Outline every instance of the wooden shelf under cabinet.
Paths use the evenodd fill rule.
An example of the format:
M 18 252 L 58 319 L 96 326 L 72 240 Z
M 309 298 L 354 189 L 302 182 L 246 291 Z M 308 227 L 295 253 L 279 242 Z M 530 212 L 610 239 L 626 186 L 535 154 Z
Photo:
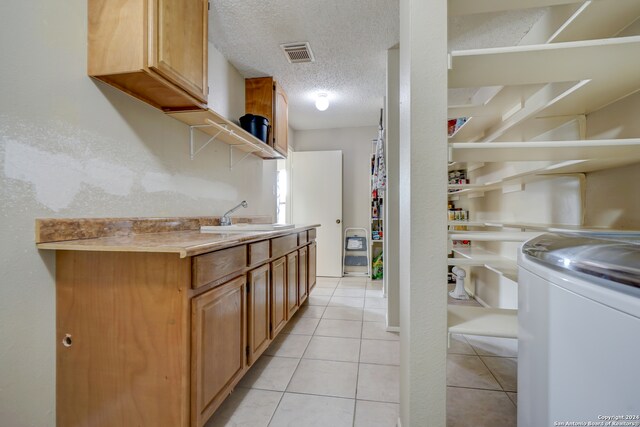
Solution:
M 167 112 L 168 115 L 190 126 L 197 126 L 199 130 L 211 136 L 215 136 L 215 139 L 245 152 L 249 152 L 263 159 L 283 159 L 286 157 L 281 154 L 234 123 L 212 110 L 208 110 L 196 111 Z

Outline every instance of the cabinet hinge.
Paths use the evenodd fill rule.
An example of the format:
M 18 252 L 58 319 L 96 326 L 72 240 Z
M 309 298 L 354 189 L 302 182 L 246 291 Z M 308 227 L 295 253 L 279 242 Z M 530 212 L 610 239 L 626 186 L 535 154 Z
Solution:
M 207 10 L 210 11 L 210 2 L 207 2 Z

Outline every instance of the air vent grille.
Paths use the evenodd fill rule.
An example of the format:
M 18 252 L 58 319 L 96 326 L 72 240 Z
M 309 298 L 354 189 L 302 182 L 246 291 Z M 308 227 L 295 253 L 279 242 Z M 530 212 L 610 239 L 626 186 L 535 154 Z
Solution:
M 299 43 L 294 43 L 284 44 L 280 45 L 284 52 L 287 59 L 290 63 L 299 63 L 314 62 L 314 57 L 308 42 L 301 42 Z

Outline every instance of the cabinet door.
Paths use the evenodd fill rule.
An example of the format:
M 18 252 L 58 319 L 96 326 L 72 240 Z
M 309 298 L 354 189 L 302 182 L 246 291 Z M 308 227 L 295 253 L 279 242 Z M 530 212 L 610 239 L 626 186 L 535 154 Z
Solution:
M 298 264 L 299 271 L 298 278 L 298 288 L 299 304 L 301 305 L 307 299 L 308 295 L 307 267 L 307 247 L 304 247 L 298 250 L 299 261 Z
M 273 132 L 274 134 L 274 149 L 285 156 L 287 156 L 288 146 L 288 100 L 286 94 L 278 83 L 274 81 L 274 98 L 275 120 Z
M 248 365 L 252 365 L 268 346 L 270 342 L 270 264 L 266 264 L 261 267 L 250 271 L 248 274 L 248 338 Z
M 263 77 L 259 78 L 245 79 L 245 110 L 246 114 L 252 114 L 262 116 L 269 120 L 270 129 L 268 139 L 268 144 L 273 146 L 274 135 L 273 131 L 275 127 L 274 106 L 274 81 L 272 77 Z
M 192 402 L 192 425 L 201 427 L 232 390 L 235 385 L 245 373 L 246 323 L 245 287 L 246 278 L 242 276 L 192 299 L 192 382 L 191 386 Z
M 153 0 L 149 2 L 151 11 L 149 24 L 150 28 L 149 49 L 149 67 L 203 102 L 207 103 L 207 42 L 208 20 L 208 0 Z
M 286 323 L 287 317 L 287 303 L 286 294 L 287 290 L 286 275 L 286 257 L 282 257 L 271 263 L 271 333 L 270 338 L 274 339 Z
M 312 242 L 308 247 L 308 286 L 310 291 L 315 287 L 316 283 L 316 272 L 317 254 L 317 250 L 316 243 Z
M 299 306 L 298 301 L 298 252 L 295 251 L 287 255 L 287 300 L 288 318 L 290 319 L 297 310 Z

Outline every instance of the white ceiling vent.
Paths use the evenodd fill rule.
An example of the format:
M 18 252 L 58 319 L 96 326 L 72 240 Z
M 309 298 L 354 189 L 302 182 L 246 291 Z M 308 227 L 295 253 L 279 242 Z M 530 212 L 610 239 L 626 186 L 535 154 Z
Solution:
M 297 63 L 314 62 L 315 59 L 311 50 L 308 42 L 301 42 L 297 43 L 280 44 L 280 46 L 283 50 L 287 59 L 291 63 Z

